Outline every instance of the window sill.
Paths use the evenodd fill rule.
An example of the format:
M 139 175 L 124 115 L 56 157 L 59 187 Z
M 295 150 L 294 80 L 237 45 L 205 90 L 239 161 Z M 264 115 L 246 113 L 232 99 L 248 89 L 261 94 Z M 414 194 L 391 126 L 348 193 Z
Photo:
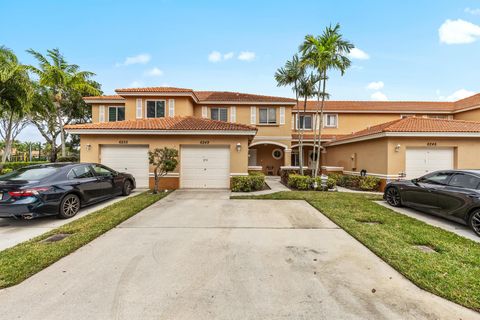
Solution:
M 274 124 L 262 124 L 259 123 L 255 125 L 258 126 L 264 126 L 275 127 L 279 127 L 280 125 L 278 123 Z

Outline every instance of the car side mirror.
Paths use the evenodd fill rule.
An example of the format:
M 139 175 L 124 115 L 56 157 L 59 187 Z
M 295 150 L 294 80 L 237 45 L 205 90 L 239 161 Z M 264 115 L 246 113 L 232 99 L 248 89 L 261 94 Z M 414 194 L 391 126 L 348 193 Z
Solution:
M 411 182 L 416 185 L 418 185 L 419 181 L 419 179 L 415 178 L 416 179 L 412 179 Z

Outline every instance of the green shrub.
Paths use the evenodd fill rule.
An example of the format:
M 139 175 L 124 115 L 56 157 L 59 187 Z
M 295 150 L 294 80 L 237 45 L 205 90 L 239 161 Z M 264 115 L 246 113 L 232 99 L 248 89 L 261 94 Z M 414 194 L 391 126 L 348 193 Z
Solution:
M 57 158 L 57 162 L 78 162 L 79 160 L 78 156 L 74 155 L 70 155 L 72 156 L 65 156 L 63 157 L 61 156 Z
M 327 184 L 327 188 L 330 189 L 334 189 L 336 185 L 336 180 L 334 179 L 335 178 L 329 177 L 326 184 Z
M 236 176 L 232 177 L 231 184 L 231 190 L 234 192 L 248 192 L 262 190 L 264 186 L 265 182 L 265 177 L 263 173 L 259 172 L 255 173 L 251 173 L 247 176 Z
M 311 187 L 314 181 L 310 176 L 301 175 L 297 174 L 290 174 L 288 178 L 288 183 L 287 181 L 288 186 L 294 189 L 301 190 L 307 190 L 311 189 Z
M 370 191 L 375 191 L 379 189 L 379 187 L 381 179 L 376 177 L 369 176 L 365 176 L 359 181 L 359 185 L 358 186 L 361 190 Z
M 3 168 L 0 173 L 3 174 L 16 170 L 23 167 L 31 165 L 40 164 L 46 163 L 46 161 L 34 161 L 30 162 L 6 162 L 3 166 Z M 10 170 L 11 171 L 6 171 L 6 170 Z
M 0 173 L 0 175 L 4 175 L 13 171 L 13 169 L 9 168 L 4 168 Z
M 282 169 L 280 173 L 280 175 L 282 183 L 289 185 L 288 184 L 288 180 L 289 176 L 295 174 L 299 174 L 301 170 L 297 169 Z M 307 176 L 312 176 L 312 169 L 304 169 L 304 175 Z

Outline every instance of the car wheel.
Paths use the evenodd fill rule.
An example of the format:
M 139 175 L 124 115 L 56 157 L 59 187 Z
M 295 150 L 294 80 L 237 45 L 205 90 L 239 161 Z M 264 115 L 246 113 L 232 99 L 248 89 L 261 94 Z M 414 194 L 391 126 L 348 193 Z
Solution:
M 128 196 L 131 192 L 132 191 L 132 187 L 133 187 L 131 182 L 130 180 L 126 180 L 124 183 L 122 191 L 122 195 L 124 196 Z
M 400 207 L 401 205 L 401 201 L 400 194 L 397 188 L 393 187 L 389 187 L 385 192 L 385 198 L 388 204 L 395 207 Z
M 476 210 L 470 215 L 469 220 L 469 225 L 474 232 L 479 236 L 480 236 L 480 210 Z
M 77 195 L 73 194 L 68 194 L 68 195 L 64 197 L 60 205 L 59 214 L 58 216 L 63 219 L 67 219 L 72 217 L 76 215 L 78 212 L 80 208 L 81 202 L 80 204 L 80 199 Z

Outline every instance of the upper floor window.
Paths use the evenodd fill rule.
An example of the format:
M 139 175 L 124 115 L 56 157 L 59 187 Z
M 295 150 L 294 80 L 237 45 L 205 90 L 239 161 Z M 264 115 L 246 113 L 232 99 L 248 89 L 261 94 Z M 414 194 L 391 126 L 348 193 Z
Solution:
M 413 115 L 408 115 L 404 114 L 399 116 L 401 117 L 399 118 L 403 119 L 411 117 L 416 117 Z
M 214 120 L 227 121 L 228 119 L 228 112 L 227 108 L 211 108 L 211 119 Z
M 121 121 L 125 120 L 125 107 L 122 107 L 110 106 L 108 110 L 108 121 L 112 122 L 117 121 Z
M 324 127 L 328 127 L 335 128 L 338 126 L 338 115 L 336 114 L 325 114 L 324 123 Z
M 260 108 L 259 111 L 259 123 L 262 124 L 276 124 L 276 108 L 271 107 L 269 108 Z
M 297 128 L 300 129 L 304 129 L 311 130 L 312 128 L 312 115 L 302 115 L 298 116 Z
M 454 118 L 450 115 L 427 115 L 427 118 L 442 119 L 451 119 Z
M 165 106 L 166 104 L 165 100 L 147 100 L 146 103 L 146 117 L 149 118 L 156 118 L 165 117 Z

